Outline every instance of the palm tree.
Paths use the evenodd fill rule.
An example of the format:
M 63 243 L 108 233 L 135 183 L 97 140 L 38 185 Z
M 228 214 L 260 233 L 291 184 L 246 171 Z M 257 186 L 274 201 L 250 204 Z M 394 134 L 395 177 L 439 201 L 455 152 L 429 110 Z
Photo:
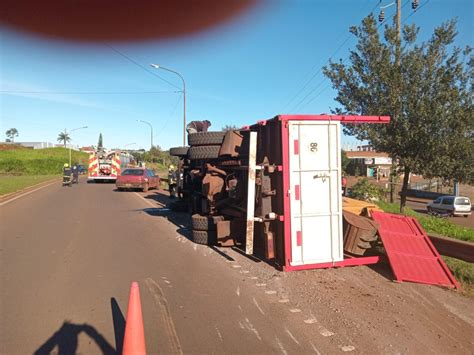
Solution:
M 65 131 L 64 132 L 60 132 L 57 139 L 58 142 L 63 142 L 65 148 L 66 148 L 66 144 L 71 141 L 70 135 Z

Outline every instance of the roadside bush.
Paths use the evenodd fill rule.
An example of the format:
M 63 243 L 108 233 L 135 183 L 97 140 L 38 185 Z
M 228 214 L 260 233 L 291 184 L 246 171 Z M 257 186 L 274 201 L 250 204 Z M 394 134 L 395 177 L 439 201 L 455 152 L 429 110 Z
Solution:
M 351 192 L 350 196 L 353 198 L 366 201 L 378 201 L 383 197 L 385 193 L 384 189 L 369 182 L 368 179 L 364 178 L 359 181 L 351 188 Z

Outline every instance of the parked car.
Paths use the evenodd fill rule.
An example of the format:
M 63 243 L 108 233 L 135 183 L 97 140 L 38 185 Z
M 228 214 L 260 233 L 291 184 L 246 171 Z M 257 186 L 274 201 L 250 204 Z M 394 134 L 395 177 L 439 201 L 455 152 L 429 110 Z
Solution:
M 461 216 L 468 217 L 471 213 L 471 202 L 468 197 L 454 196 L 442 196 L 431 202 L 427 206 L 427 212 L 432 213 L 446 214 L 454 216 Z
M 140 189 L 145 192 L 152 188 L 159 188 L 160 182 L 160 178 L 151 169 L 141 168 L 128 168 L 123 170 L 121 175 L 117 178 L 116 182 L 116 186 L 118 190 L 131 189 Z

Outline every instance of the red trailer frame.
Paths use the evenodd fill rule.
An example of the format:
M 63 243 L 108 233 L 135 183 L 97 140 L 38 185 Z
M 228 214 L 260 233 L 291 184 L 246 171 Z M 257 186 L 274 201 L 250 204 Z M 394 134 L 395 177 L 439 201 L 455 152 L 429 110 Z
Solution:
M 373 123 L 385 124 L 390 122 L 390 116 L 361 116 L 325 115 L 281 115 L 276 118 L 283 123 L 281 125 L 283 176 L 283 191 L 288 191 L 290 178 L 289 173 L 289 144 L 288 140 L 289 136 L 288 125 L 286 122 L 291 121 L 313 120 L 326 121 L 339 121 L 342 123 L 356 124 L 361 123 Z M 284 265 L 282 265 L 284 271 L 293 271 L 320 268 L 341 267 L 348 266 L 365 265 L 377 263 L 379 260 L 379 256 L 363 257 L 353 257 L 346 255 L 344 261 L 314 264 L 291 266 L 291 234 L 290 201 L 290 196 L 286 193 L 283 194 L 284 204 L 284 216 L 283 220 L 284 226 L 284 252 L 285 256 Z M 266 121 L 259 121 L 258 125 L 266 125 Z

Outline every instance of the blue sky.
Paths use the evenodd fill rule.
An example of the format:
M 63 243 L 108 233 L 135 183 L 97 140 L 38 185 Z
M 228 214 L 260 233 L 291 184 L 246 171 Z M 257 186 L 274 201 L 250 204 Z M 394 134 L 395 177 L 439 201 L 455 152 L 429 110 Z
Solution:
M 157 63 L 178 71 L 184 76 L 187 86 L 187 121 L 209 119 L 212 123 L 211 129 L 219 130 L 225 125 L 242 126 L 283 113 L 324 113 L 335 107 L 334 92 L 320 70 L 334 52 L 333 59 L 346 58 L 349 48 L 354 46 L 355 40 L 348 32 L 349 25 L 357 25 L 372 9 L 378 15 L 377 0 L 342 0 L 324 1 L 310 0 L 278 1 L 274 0 L 255 8 L 231 22 L 207 32 L 171 41 L 144 42 L 131 44 L 111 43 L 88 45 L 48 40 L 1 28 L 1 60 L 0 127 L 2 134 L 13 126 L 21 132 L 18 141 L 42 141 L 55 142 L 59 131 L 84 126 L 89 128 L 73 132 L 73 144 L 84 145 L 97 144 L 99 133 L 103 134 L 105 146 L 109 148 L 135 143 L 130 148 L 150 148 L 150 127 L 135 121 L 142 120 L 151 122 L 154 129 L 154 143 L 166 148 L 181 145 L 183 105 L 180 89 L 181 81 L 176 75 L 149 67 L 149 63 Z M 473 2 L 469 0 L 420 0 L 420 9 L 413 15 L 409 0 L 403 0 L 402 21 L 407 24 L 415 22 L 421 28 L 419 40 L 427 40 L 436 25 L 457 16 L 459 35 L 456 42 L 458 46 L 474 45 Z M 123 57 L 118 51 L 176 86 L 174 87 Z M 395 12 L 395 6 L 386 9 L 386 17 L 390 21 Z M 355 143 L 352 137 L 344 137 L 343 143 Z M 391 3 L 383 0 L 382 5 Z

